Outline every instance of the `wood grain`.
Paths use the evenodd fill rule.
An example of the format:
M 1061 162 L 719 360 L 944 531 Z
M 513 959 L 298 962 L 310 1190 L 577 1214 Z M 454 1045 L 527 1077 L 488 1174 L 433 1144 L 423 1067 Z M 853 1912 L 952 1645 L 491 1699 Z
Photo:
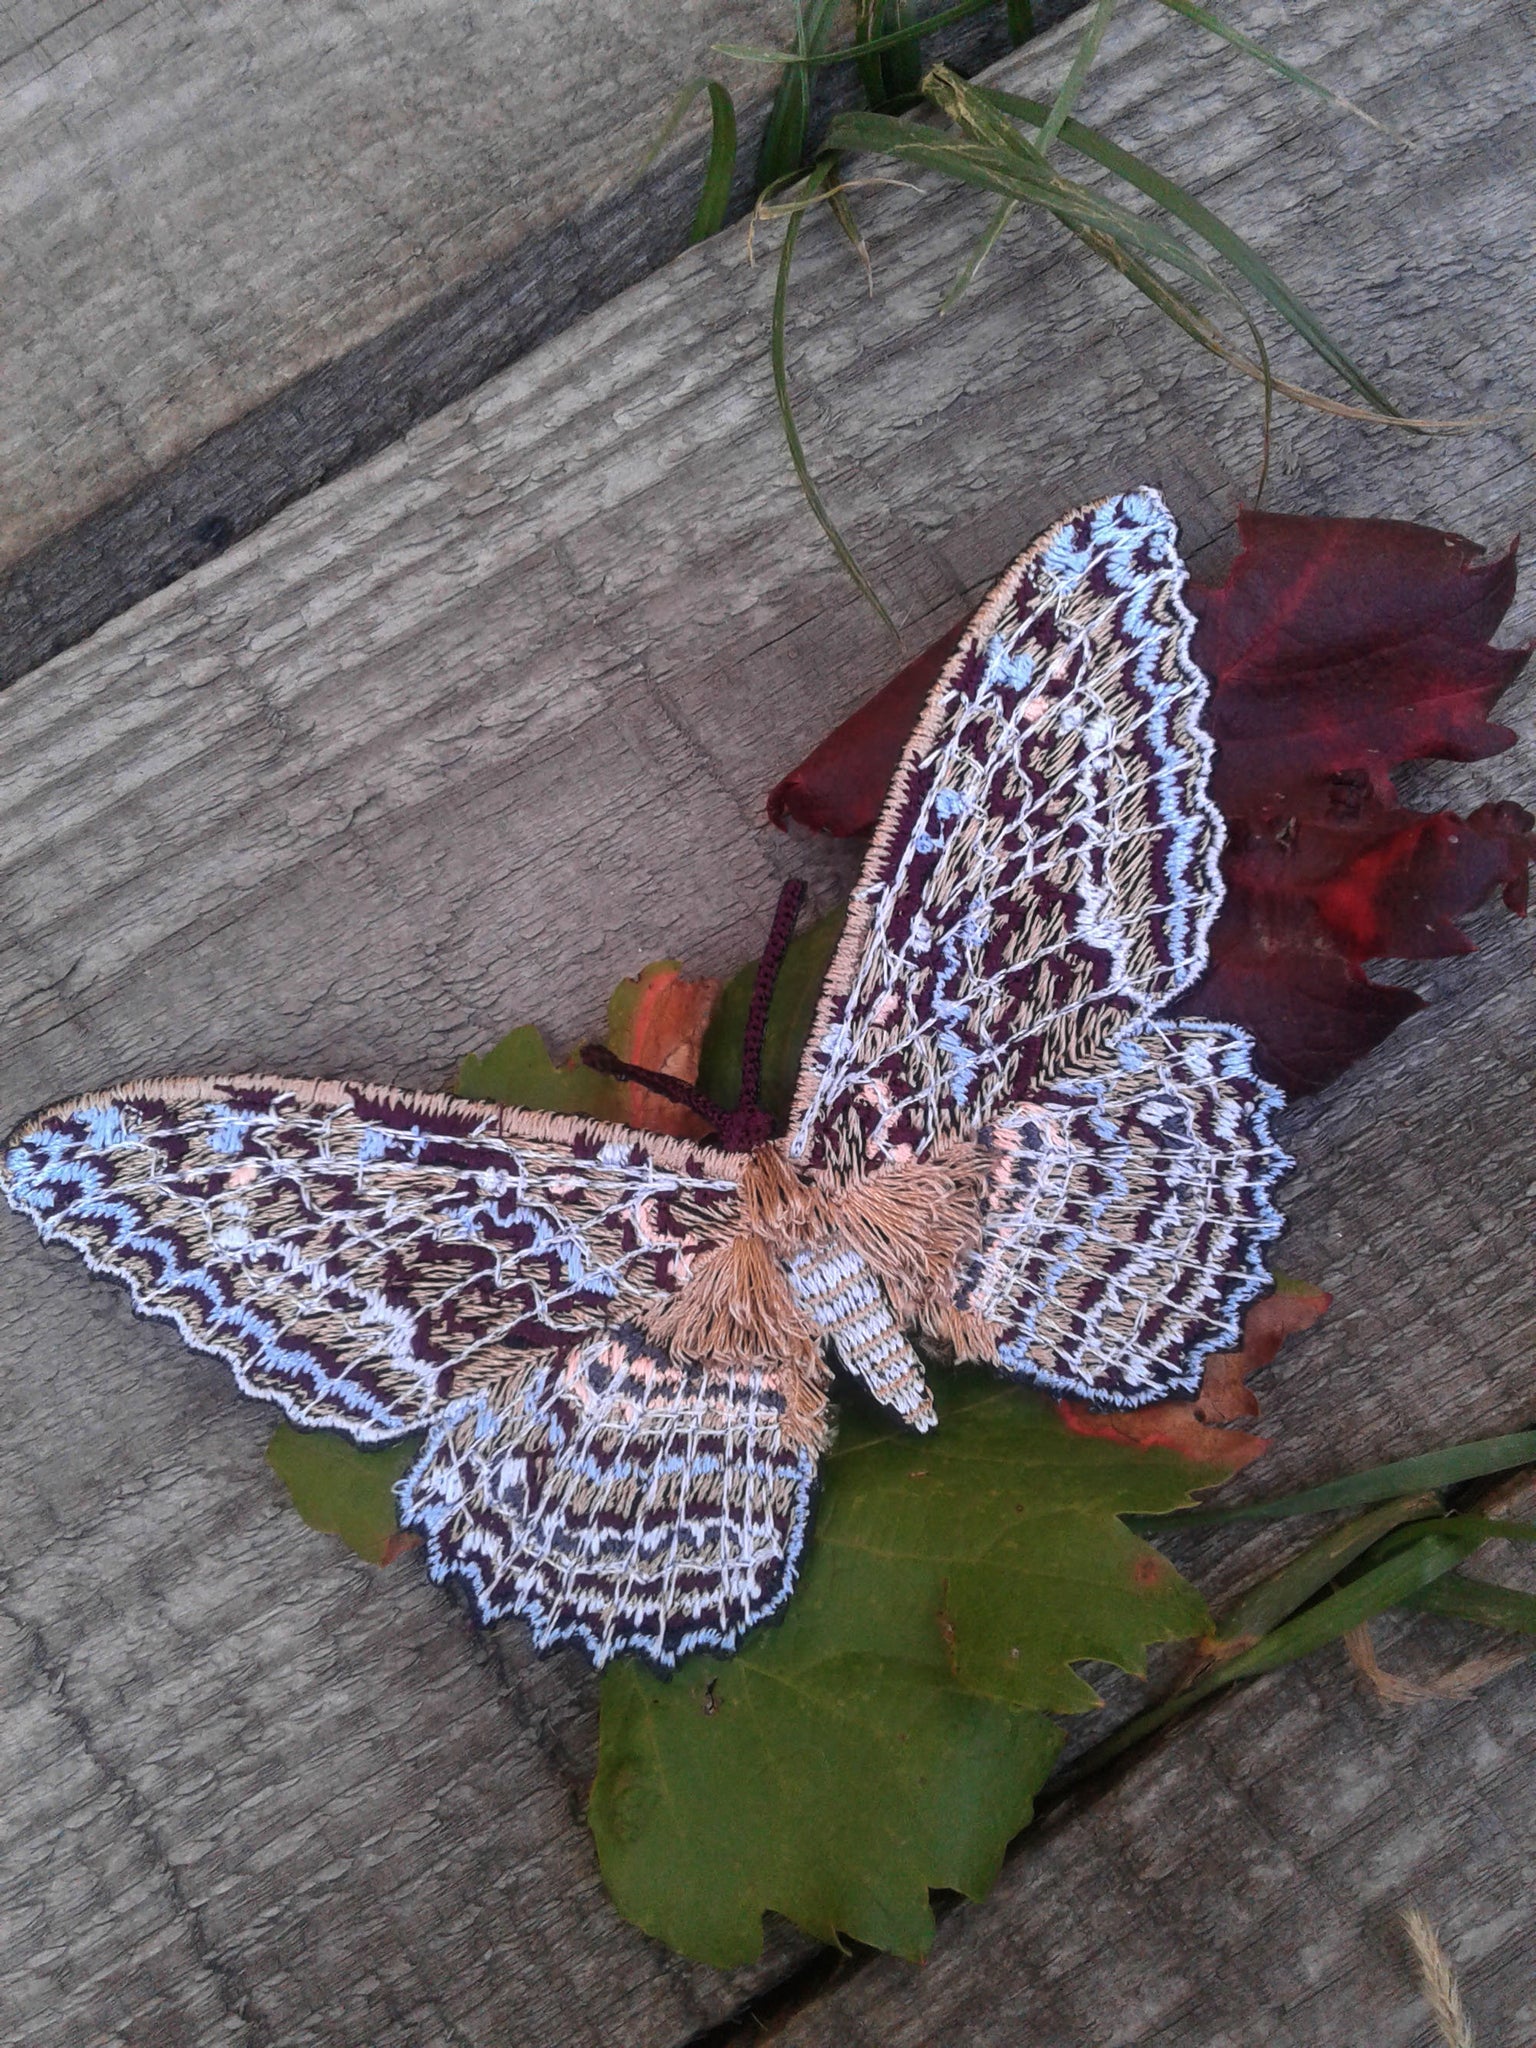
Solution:
M 636 14 L 607 0 L 554 10 L 533 0 L 373 0 L 370 6 L 219 0 L 192 9 L 162 0 L 30 0 L 0 20 L 0 216 L 6 221 L 8 372 L 0 432 L 8 489 L 0 524 L 0 560 L 11 561 L 348 347 L 367 340 L 474 271 L 579 214 L 643 153 L 681 82 L 710 62 L 709 43 L 723 36 L 757 43 L 777 26 L 772 0 L 693 0 Z M 755 78 L 737 64 L 732 84 Z
M 0 697 L 2 1116 L 132 1072 L 258 1067 L 424 1084 L 525 1018 L 563 1044 L 595 1025 L 614 978 L 666 953 L 718 972 L 754 952 L 781 874 L 807 872 L 820 902 L 847 884 L 852 854 L 765 831 L 763 792 L 893 664 L 895 651 L 828 557 L 786 471 L 764 353 L 770 277 L 726 237 L 646 281 Z M 573 1658 L 533 1661 L 515 1629 L 472 1637 L 408 1559 L 380 1576 L 299 1524 L 261 1460 L 267 1418 L 6 1216 L 0 1354 L 8 1427 L 0 1447 L 7 1669 L 0 2006 L 7 2040 L 30 2044 L 682 2043 L 805 1953 L 789 1936 L 735 1981 L 681 1965 L 623 1926 L 605 1902 L 577 1812 L 593 1745 L 593 1686 Z M 953 1921 L 921 1977 L 881 1965 L 795 2023 L 809 2039 L 1189 2042 L 1405 2039 L 1405 1974 L 1385 1982 L 1376 1919 L 1410 1886 L 1446 1921 L 1488 2036 L 1519 2037 L 1534 1906 L 1510 1874 L 1536 1805 L 1522 1674 L 1465 1707 L 1389 1724 L 1332 1696 L 1320 1666 L 1233 1701 L 1032 1844 L 989 1903 Z M 808 226 L 794 300 L 791 377 L 828 495 L 919 646 L 1054 512 L 1141 478 L 1167 489 L 1194 551 L 1218 551 L 1257 468 L 1256 402 L 1059 236 L 1021 223 L 956 316 L 930 317 L 985 216 L 984 204 L 886 190 L 867 201 L 875 299 L 831 223 Z M 1412 153 L 1299 98 L 1150 4 L 1132 0 L 1086 112 L 1194 186 L 1255 238 L 1405 404 L 1466 411 L 1531 396 L 1530 41 L 1510 0 L 1247 0 L 1236 16 L 1415 134 Z M 1435 1004 L 1368 1065 L 1290 1121 L 1288 1267 L 1336 1290 L 1337 1310 L 1271 1373 L 1269 1487 L 1530 1420 L 1529 937 L 1490 914 L 1481 953 L 1425 973 Z M 1277 507 L 1422 517 L 1494 541 L 1533 521 L 1529 434 L 1510 428 L 1451 443 L 1286 414 L 1277 433 Z M 1462 803 L 1530 788 L 1530 750 L 1425 779 Z M 1004 74 L 1038 91 L 1064 68 L 1051 36 Z
M 251 532 L 305 492 L 358 464 L 683 248 L 697 199 L 708 126 L 699 112 L 639 182 L 631 176 L 683 82 L 704 67 L 733 84 L 740 103 L 735 213 L 750 204 L 754 161 L 775 80 L 773 69 L 717 58 L 714 40 L 777 44 L 788 18 L 778 0 L 690 0 L 687 6 L 447 4 L 447 0 L 322 1 L 230 0 L 192 10 L 154 0 L 36 0 L 0 26 L 0 193 L 0 282 L 9 321 L 6 380 L 0 394 L 0 687 Z M 1007 47 L 1001 16 L 988 12 L 944 30 L 927 46 L 969 72 Z M 851 70 L 820 73 L 812 108 L 817 124 L 856 90 Z M 1078 0 L 1038 0 L 1042 25 Z

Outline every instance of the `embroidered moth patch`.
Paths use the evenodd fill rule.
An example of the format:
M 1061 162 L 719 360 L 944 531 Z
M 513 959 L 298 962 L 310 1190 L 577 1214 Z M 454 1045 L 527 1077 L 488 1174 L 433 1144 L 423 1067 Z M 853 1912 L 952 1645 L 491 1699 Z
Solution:
M 422 1531 L 433 1578 L 461 1580 L 483 1621 L 521 1614 L 541 1647 L 572 1640 L 600 1663 L 629 1652 L 667 1670 L 694 1648 L 727 1651 L 789 1596 L 808 1523 L 836 1371 L 918 1432 L 935 1425 L 922 1355 L 954 1356 L 1094 1402 L 1131 1407 L 1195 1389 L 1205 1357 L 1236 1344 L 1243 1308 L 1263 1285 L 1262 1247 L 1281 1227 L 1270 1193 L 1287 1162 L 1269 1135 L 1279 1093 L 1256 1077 L 1242 1029 L 1167 1015 L 1200 976 L 1220 895 L 1221 820 L 1207 793 L 1211 756 L 1172 517 L 1156 492 L 1138 490 L 1083 509 L 1051 529 L 1006 573 L 943 672 L 899 764 L 819 1006 L 787 1132 L 776 1137 L 754 1094 L 763 1017 L 799 897 L 787 890 L 760 976 L 738 1110 L 720 1113 L 681 1085 L 606 1061 L 711 1115 L 717 1144 L 648 1136 L 617 1126 L 350 1084 L 252 1077 L 138 1082 L 46 1110 L 11 1137 L 2 1172 L 9 1204 L 129 1288 L 135 1306 L 230 1366 L 242 1391 L 366 1445 L 427 1432 L 398 1496 L 402 1526 Z

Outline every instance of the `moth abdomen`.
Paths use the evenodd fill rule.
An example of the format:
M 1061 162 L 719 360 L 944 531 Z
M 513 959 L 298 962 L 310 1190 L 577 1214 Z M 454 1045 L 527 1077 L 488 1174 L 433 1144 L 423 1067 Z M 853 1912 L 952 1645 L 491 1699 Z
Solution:
M 852 1246 L 835 1234 L 787 1259 L 785 1268 L 793 1292 L 846 1371 L 858 1378 L 881 1403 L 918 1431 L 934 1426 L 936 1416 L 921 1364 L 896 1319 L 879 1277 Z

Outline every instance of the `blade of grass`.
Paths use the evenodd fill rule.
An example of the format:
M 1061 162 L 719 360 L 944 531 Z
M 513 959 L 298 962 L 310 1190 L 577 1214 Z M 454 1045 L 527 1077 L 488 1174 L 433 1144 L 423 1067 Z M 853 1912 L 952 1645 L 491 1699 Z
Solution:
M 798 172 L 801 166 L 809 120 L 809 86 L 804 65 L 792 62 L 786 65 L 777 87 L 760 145 L 756 171 L 756 182 L 759 192 L 769 188 Z
M 932 135 L 885 115 L 851 112 L 835 117 L 828 129 L 825 146 L 831 150 L 855 149 L 874 151 L 994 193 L 1046 208 L 1072 227 L 1082 226 L 1111 235 L 1150 257 L 1168 262 L 1184 273 L 1230 297 L 1229 289 L 1177 234 L 1066 177 L 1044 162 L 1022 138 L 1012 148 Z
M 854 61 L 895 48 L 914 45 L 927 35 L 995 6 L 998 0 L 958 0 L 955 4 L 923 17 L 899 30 L 881 33 L 855 46 L 803 55 L 793 52 L 768 50 L 758 46 L 724 43 L 711 45 L 712 53 L 743 61 L 774 65 L 801 64 L 811 69 L 839 63 Z
M 1327 411 L 1336 403 L 1273 378 L 1263 338 L 1249 313 L 1229 287 L 1179 236 L 1055 171 L 1029 140 L 1010 127 L 996 142 L 933 136 L 883 115 L 851 114 L 837 117 L 829 127 L 828 145 L 869 149 L 1038 206 L 1051 213 L 1201 345 L 1261 383 L 1264 391 L 1263 463 L 1255 495 L 1261 494 L 1268 464 L 1272 399 L 1278 389 Z M 1257 361 L 1236 350 L 1191 300 L 1152 269 L 1145 256 L 1163 261 L 1232 302 L 1253 338 Z
M 1107 30 L 1118 0 L 1097 0 L 1093 16 L 1080 38 L 1070 69 L 1038 133 L 1035 143 L 1042 155 L 1048 154 L 1078 98 L 1087 74 Z
M 789 215 L 780 254 L 771 323 L 770 351 L 773 379 L 782 427 L 795 472 L 807 504 L 823 530 L 845 571 L 895 636 L 897 627 L 831 518 L 809 469 L 794 417 L 788 385 L 785 325 L 789 277 L 803 214 L 802 210 Z M 804 195 L 807 204 L 813 202 L 831 177 L 836 159 L 830 155 L 819 159 L 807 178 Z
M 1467 1553 L 1468 1543 L 1440 1535 L 1429 1537 L 1279 1625 L 1246 1650 L 1208 1670 L 1195 1681 L 1128 1722 L 1112 1736 L 1091 1748 L 1059 1783 L 1060 1792 L 1069 1789 L 1202 1700 L 1238 1681 L 1266 1674 L 1313 1652 L 1396 1606 L 1455 1568 Z
M 1255 505 L 1262 500 L 1270 465 L 1274 398 L 1278 390 L 1320 409 L 1328 409 L 1329 401 L 1275 379 L 1264 339 L 1244 305 L 1218 280 L 1211 280 L 1233 302 L 1253 339 L 1257 361 L 1243 356 L 1189 299 L 1113 238 L 1078 226 L 1072 231 L 1139 290 L 1170 319 L 1207 350 L 1259 383 L 1262 391 L 1261 461 L 1252 496 Z
M 1019 46 L 1035 35 L 1035 24 L 1031 0 L 1006 0 L 1006 11 L 1008 34 L 1013 47 Z
M 1478 1543 L 1475 1537 L 1452 1537 L 1442 1533 L 1423 1539 L 1285 1621 L 1220 1669 L 1221 1684 L 1268 1673 L 1341 1637 L 1354 1627 L 1400 1604 L 1409 1595 L 1455 1568 Z M 1198 1684 L 1215 1691 L 1215 1672 Z
M 872 294 L 872 267 L 867 245 L 847 198 L 845 189 L 839 186 L 827 190 L 826 197 L 829 208 L 864 268 L 869 289 Z
M 951 311 L 969 288 L 1016 209 L 1019 202 L 1012 198 L 1005 198 L 1000 203 L 938 309 L 941 317 Z
M 881 60 L 884 74 L 886 98 L 889 102 L 914 100 L 920 96 L 922 81 L 922 60 L 919 36 L 914 36 L 909 40 L 896 41 L 888 48 Z M 922 26 L 908 21 L 903 0 L 885 0 L 881 28 L 887 33 L 899 35 L 902 30 Z
M 1536 1430 L 1479 1440 L 1379 1466 L 1271 1501 L 1224 1509 L 1193 1509 L 1158 1517 L 1124 1517 L 1128 1525 L 1144 1530 L 1245 1521 L 1271 1521 L 1294 1516 L 1354 1508 L 1416 1492 L 1443 1489 L 1463 1481 L 1536 1463 L 1536 1434 Z
M 697 243 L 715 234 L 724 225 L 729 205 L 737 145 L 737 124 L 733 101 L 727 89 L 715 81 L 708 81 L 712 121 L 711 146 L 699 199 L 688 237 L 689 243 Z
M 1468 1513 L 1449 1515 L 1425 1524 L 1425 1533 L 1455 1533 L 1477 1538 L 1479 1542 L 1501 1539 L 1525 1543 L 1536 1542 L 1536 1524 Z
M 1267 410 L 1274 395 L 1287 397 L 1327 416 L 1424 432 L 1459 432 L 1531 418 L 1533 408 L 1448 419 L 1410 416 L 1342 402 L 1272 373 L 1256 327 L 1231 290 L 1174 235 L 1050 170 L 1043 175 L 1028 169 L 1022 154 L 1023 138 L 1008 152 L 926 133 L 880 114 L 852 113 L 837 116 L 828 127 L 827 146 L 884 154 L 992 192 L 1018 197 L 1054 213 L 1201 345 L 1265 389 Z M 1130 244 L 1212 287 L 1237 306 L 1255 339 L 1255 357 L 1244 356 L 1183 294 L 1130 257 Z M 1099 225 L 1109 240 L 1097 244 L 1083 231 Z
M 1342 1570 L 1389 1532 L 1429 1517 L 1438 1517 L 1438 1495 L 1426 1492 L 1383 1505 L 1328 1532 L 1272 1576 L 1251 1589 L 1226 1612 L 1205 1647 L 1211 1654 L 1224 1657 L 1246 1648 L 1280 1624 L 1324 1588 Z
M 1414 1610 L 1467 1621 L 1504 1632 L 1536 1635 L 1536 1595 L 1475 1580 L 1457 1572 L 1439 1579 L 1409 1595 L 1403 1603 Z
M 1273 72 L 1400 141 L 1402 137 L 1355 103 L 1310 74 L 1288 63 L 1193 0 L 1161 0 L 1162 5 L 1197 24 L 1263 64 Z
M 1373 408 L 1387 415 L 1397 415 L 1397 408 L 1338 345 L 1302 301 L 1297 298 L 1251 245 L 1182 187 L 1095 130 L 1075 120 L 1066 121 L 1060 140 L 1155 201 L 1227 261 L 1308 347 Z M 969 84 L 965 91 L 976 101 L 1033 123 L 1043 120 L 1047 111 L 1044 102 Z
M 699 94 L 708 88 L 710 81 L 702 75 L 689 81 L 677 94 L 655 138 L 637 164 L 631 176 L 638 178 L 653 165 L 677 133 Z
M 782 57 L 785 68 L 778 85 L 760 147 L 756 180 L 760 191 L 800 171 L 806 154 L 810 109 L 810 65 L 822 53 L 834 21 L 839 0 L 811 0 L 809 12 L 796 0 L 796 50 Z
M 885 75 L 880 55 L 866 53 L 865 46 L 876 34 L 876 16 L 880 0 L 856 0 L 852 52 L 867 106 L 873 111 L 883 107 L 886 95 Z

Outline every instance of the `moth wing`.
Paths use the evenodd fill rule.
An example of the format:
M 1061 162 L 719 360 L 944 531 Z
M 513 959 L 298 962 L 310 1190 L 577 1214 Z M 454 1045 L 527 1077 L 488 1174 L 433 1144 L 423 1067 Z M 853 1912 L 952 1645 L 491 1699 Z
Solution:
M 694 1648 L 726 1652 L 788 1597 L 802 1550 L 824 1430 L 822 1398 L 782 1371 L 718 1361 L 682 1363 L 629 1326 L 601 1336 L 524 1376 L 470 1393 L 441 1414 L 421 1458 L 400 1488 L 402 1522 L 425 1530 L 432 1577 L 462 1580 L 482 1621 L 515 1611 L 527 1619 L 540 1649 L 568 1640 L 581 1644 L 599 1666 L 627 1651 L 665 1670 Z
M 1153 1021 L 1121 1036 L 1108 1071 L 1056 1081 L 987 1133 L 995 1170 L 983 1211 L 983 1242 L 958 1295 L 1002 1369 L 1080 1398 L 1129 1408 L 1197 1389 L 1206 1356 L 1239 1344 L 1243 1308 L 1268 1282 L 1261 1251 L 1283 1226 L 1269 1192 L 1291 1163 L 1270 1137 L 1269 1119 L 1284 1098 L 1252 1074 L 1248 1034 L 1223 1024 Z
M 835 956 L 802 1068 L 787 1146 L 797 1162 L 847 1172 L 976 1134 L 1043 1083 L 1112 1066 L 1118 1036 L 1186 990 L 1204 968 L 1208 930 L 1221 899 L 1222 822 L 1206 793 L 1211 747 L 1198 722 L 1208 687 L 1187 653 L 1191 629 L 1173 519 L 1159 494 L 1146 489 L 1108 499 L 1059 521 L 1013 565 L 985 603 L 934 689 L 897 771 Z
M 366 1444 L 417 1429 L 479 1383 L 567 1356 L 598 1332 L 677 1290 L 693 1252 L 730 1231 L 739 1205 L 734 1177 L 699 1148 L 610 1126 L 388 1090 L 264 1077 L 148 1082 L 64 1103 L 30 1120 L 8 1141 L 0 1182 L 11 1207 L 29 1216 L 45 1239 L 71 1243 L 92 1270 L 126 1283 L 139 1313 L 171 1320 L 191 1347 L 224 1359 L 244 1392 L 275 1403 L 296 1423 L 333 1427 Z

